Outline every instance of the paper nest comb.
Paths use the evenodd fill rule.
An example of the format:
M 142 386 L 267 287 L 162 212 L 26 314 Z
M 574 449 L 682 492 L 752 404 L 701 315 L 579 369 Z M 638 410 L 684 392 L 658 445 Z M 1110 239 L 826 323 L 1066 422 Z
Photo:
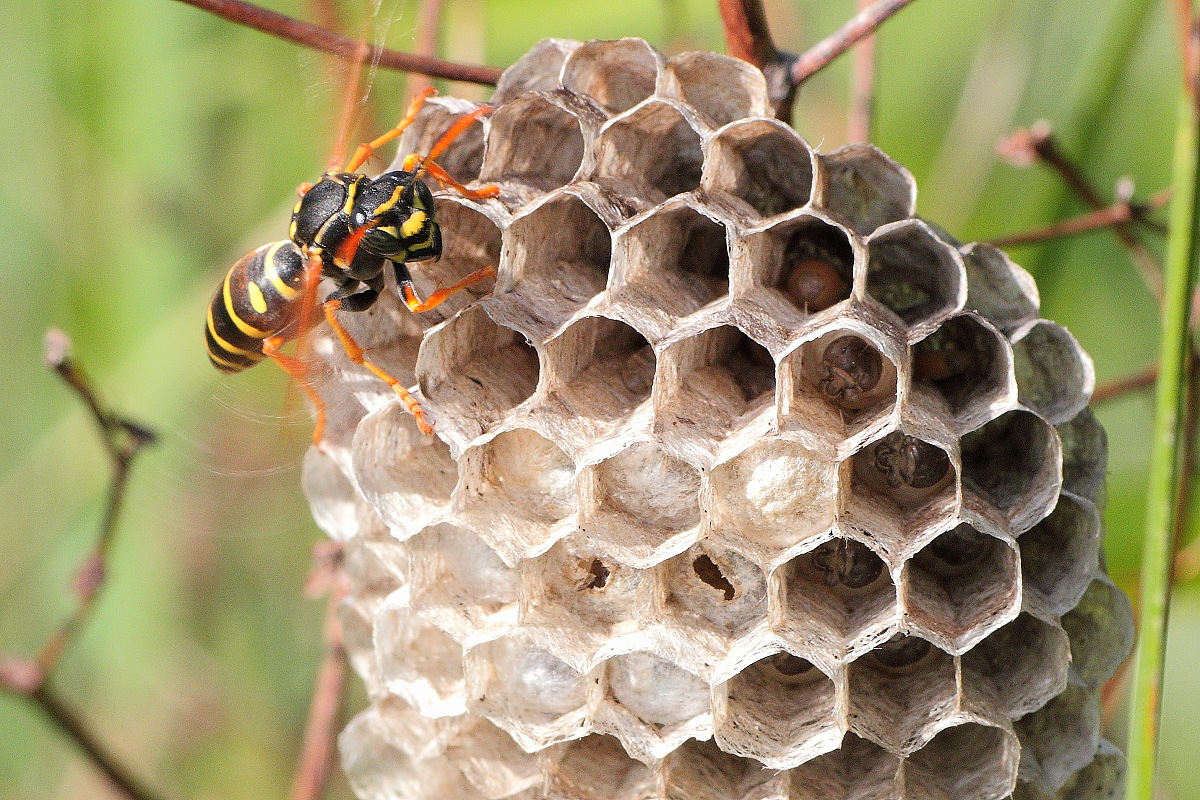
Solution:
M 377 362 L 418 387 L 437 434 L 426 438 L 383 383 L 351 365 L 327 335 L 313 345 L 337 375 L 322 388 L 331 410 L 326 442 L 306 457 L 304 481 L 318 523 L 345 546 L 350 595 L 341 611 L 350 653 L 372 701 L 341 736 L 344 765 L 362 800 L 645 800 L 1034 799 L 1116 797 L 1122 757 L 1099 734 L 1099 689 L 1126 656 L 1133 634 L 1128 600 L 1104 575 L 1099 546 L 1106 439 L 1086 406 L 1093 383 L 1092 363 L 1066 329 L 1040 318 L 1031 277 L 989 245 L 962 245 L 914 215 L 915 187 L 908 172 L 870 145 L 819 154 L 769 112 L 763 75 L 740 61 L 702 52 L 666 59 L 642 40 L 585 43 L 545 40 L 503 75 L 491 117 L 460 140 L 442 163 L 455 176 L 501 186 L 500 199 L 476 202 L 445 192 L 436 201 L 447 247 L 442 260 L 413 268 L 423 291 L 492 263 L 499 276 L 418 317 L 392 302 L 343 318 Z M 436 99 L 402 140 L 400 153 L 422 151 L 471 103 Z

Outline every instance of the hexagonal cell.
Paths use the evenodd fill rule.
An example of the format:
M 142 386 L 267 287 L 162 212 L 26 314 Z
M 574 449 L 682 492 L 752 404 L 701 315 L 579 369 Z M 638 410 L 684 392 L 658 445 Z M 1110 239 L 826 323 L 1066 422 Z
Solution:
M 485 154 L 480 175 L 484 182 L 517 182 L 540 192 L 546 192 L 567 184 L 574 178 L 582 163 L 585 150 L 584 134 L 578 114 L 587 112 L 583 109 L 568 111 L 551 98 L 543 95 L 531 95 L 499 106 L 492 116 L 488 150 Z
M 461 645 L 449 636 L 420 617 L 410 606 L 402 593 L 397 593 L 376 611 L 374 645 L 380 680 L 389 692 L 402 698 L 428 717 L 435 718 L 460 715 L 466 712 L 466 688 L 462 662 L 463 652 Z
M 515 217 L 505 233 L 503 260 L 504 274 L 511 275 L 512 285 L 498 286 L 498 291 L 518 291 L 525 297 L 530 309 L 526 316 L 532 317 L 527 334 L 541 338 L 546 336 L 605 288 L 608 278 L 612 247 L 609 228 L 593 208 L 575 193 L 559 192 L 550 195 L 543 201 Z
M 647 567 L 684 548 L 698 536 L 700 475 L 696 467 L 669 453 L 653 442 L 640 442 L 586 470 L 591 481 L 583 485 L 589 501 L 581 509 L 580 528 L 602 548 L 635 567 Z
M 901 583 L 901 592 L 910 622 L 951 652 L 958 653 L 970 647 L 989 632 L 1016 616 L 1020 602 L 1020 587 L 1017 550 L 1013 543 L 981 532 L 964 523 L 940 536 L 905 563 Z
M 473 439 L 534 393 L 538 383 L 539 369 L 537 352 L 520 333 L 495 323 L 481 307 L 473 307 L 431 330 L 422 345 L 417 365 L 417 372 L 422 392 L 439 410 L 439 421 L 443 431 L 457 433 L 465 440 Z
M 728 201 L 741 213 L 761 217 L 769 217 L 805 206 L 811 200 L 813 189 L 813 154 L 807 143 L 785 123 L 772 119 L 754 119 L 736 122 L 722 129 L 712 141 L 704 167 L 702 186 L 707 193 Z
M 910 172 L 871 144 L 850 144 L 820 158 L 826 183 L 821 194 L 821 206 L 846 220 L 850 227 L 865 237 L 882 225 L 906 219 L 914 214 L 916 199 L 916 185 Z
M 391 403 L 366 416 L 357 427 L 352 448 L 356 482 L 362 495 L 399 540 L 405 540 L 447 511 L 450 504 L 450 496 L 456 484 L 458 469 L 446 444 L 436 437 L 421 434 L 413 417 L 399 404 Z
M 1064 492 L 1052 513 L 1019 538 L 1024 592 L 1035 597 L 1053 614 L 1061 616 L 1076 606 L 1099 567 L 1099 553 L 1101 534 L 1099 514 L 1091 503 Z
M 912 540 L 916 534 L 952 514 L 957 503 L 956 471 L 945 447 L 930 443 L 901 431 L 894 431 L 867 446 L 851 457 L 851 490 L 847 509 L 849 518 L 878 534 L 893 533 L 906 540 Z
M 739 636 L 765 621 L 767 613 L 767 580 L 762 570 L 739 553 L 706 542 L 697 545 L 667 562 L 664 568 L 667 587 L 664 614 L 686 620 L 689 629 L 698 633 L 696 626 L 717 631 L 728 636 Z
M 922 221 L 914 220 L 886 225 L 875 232 L 868 241 L 867 294 L 895 313 L 908 328 L 911 339 L 920 339 L 944 320 L 962 308 L 966 298 L 966 276 L 960 255 Z
M 849 691 L 848 720 L 851 727 L 858 735 L 876 742 L 892 753 L 906 755 L 922 747 L 936 732 L 941 721 L 954 709 L 958 697 L 954 659 L 924 639 L 898 634 L 848 665 L 847 679 Z
M 1100 705 L 1098 695 L 1081 686 L 1069 685 L 1065 691 L 1042 708 L 1018 720 L 1014 726 L 1021 745 L 1020 764 L 1020 778 L 1049 793 L 1054 793 L 1063 787 L 1072 776 L 1091 762 L 1100 742 Z
M 465 779 L 487 800 L 498 800 L 512 797 L 522 791 L 540 786 L 544 779 L 538 755 L 524 752 L 509 735 L 486 720 L 477 720 L 473 726 L 455 739 L 446 752 L 447 759 L 462 772 Z
M 877 645 L 893 630 L 898 621 L 896 590 L 886 564 L 876 553 L 863 543 L 848 538 L 837 538 L 828 541 L 787 563 L 780 572 L 783 581 L 784 615 L 780 633 L 801 644 L 803 653 L 815 648 L 835 660 L 848 659 Z
M 586 736 L 590 729 L 590 719 L 586 707 L 597 678 L 577 671 L 566 663 L 530 643 L 522 637 L 511 636 L 477 646 L 465 658 L 471 712 L 485 716 L 511 735 L 523 749 L 531 753 L 553 743 Z
M 709 478 L 710 491 L 705 494 L 705 502 L 711 518 L 711 527 L 718 537 L 734 542 L 744 542 L 762 553 L 763 560 L 768 560 L 830 530 L 837 513 L 838 472 L 835 464 L 812 453 L 796 443 L 775 438 L 757 443 L 729 460 L 714 467 Z
M 803 343 L 780 359 L 779 413 L 781 429 L 795 432 L 808 446 L 835 454 L 855 452 L 863 442 L 884 428 L 897 411 L 897 373 L 899 358 L 876 331 L 857 327 L 829 330 Z
M 360 532 L 359 505 L 356 492 L 334 459 L 313 446 L 306 451 L 302 465 L 301 480 L 315 523 L 329 536 L 336 541 L 348 541 Z
M 1070 638 L 1072 659 L 1072 674 L 1079 683 L 1090 688 L 1097 688 L 1114 675 L 1128 655 L 1132 647 L 1134 635 L 1132 606 L 1127 596 L 1105 576 L 1099 576 L 1091 582 L 1076 608 L 1064 615 L 1060 622 Z
M 417 294 L 426 298 L 439 288 L 460 282 L 475 271 L 488 267 L 496 268 L 500 262 L 502 232 L 495 222 L 470 204 L 469 200 L 453 195 L 434 198 L 437 220 L 441 228 L 443 252 L 439 259 L 420 262 L 409 267 Z M 485 279 L 453 294 L 434 309 L 414 315 L 424 327 L 428 328 L 453 316 L 468 305 L 491 292 L 495 286 L 495 279 Z
M 409 542 L 410 566 L 412 585 L 412 605 L 426 618 L 465 644 L 493 638 L 516 623 L 519 578 L 474 530 L 456 525 L 444 523 L 425 530 Z
M 641 209 L 655 205 L 672 196 L 699 188 L 703 157 L 700 136 L 675 106 L 663 101 L 650 101 L 611 121 L 602 129 L 596 141 L 596 164 L 592 179 Z
M 476 526 L 487 541 L 510 564 L 541 552 L 572 529 L 577 508 L 577 495 L 574 462 L 558 445 L 531 429 L 515 428 L 500 432 L 494 438 L 469 448 L 461 458 L 462 479 L 458 489 L 459 518 Z
M 892 800 L 898 796 L 898 771 L 901 760 L 872 742 L 860 738 L 852 733 L 846 733 L 840 748 L 799 765 L 788 773 L 790 785 L 789 800 Z
M 761 796 L 753 790 L 761 784 L 771 779 L 771 773 L 758 762 L 724 752 L 712 741 L 688 741 L 664 759 L 662 766 L 664 796 L 676 800 L 723 800 Z
M 985 321 L 972 314 L 965 314 L 951 319 L 927 337 L 914 345 L 912 352 L 914 391 L 919 387 L 928 390 L 942 400 L 954 416 L 954 429 L 961 432 L 978 427 L 996 414 L 998 410 L 1013 405 L 1017 395 L 1017 387 L 1013 375 L 1013 358 L 1011 349 L 1002 334 Z
M 664 348 L 662 358 L 665 368 L 659 382 L 655 429 L 667 436 L 703 442 L 712 447 L 735 430 L 739 418 L 774 405 L 775 364 L 769 351 L 734 326 L 720 326 L 681 340 Z
M 400 697 L 388 693 L 372 700 L 370 708 L 376 715 L 376 730 L 383 739 L 396 746 L 409 757 L 417 761 L 440 758 L 444 755 L 448 747 L 464 731 L 474 723 L 465 717 L 447 717 L 433 718 L 427 717 Z
M 545 554 L 524 563 L 523 576 L 527 587 L 523 614 L 532 633 L 544 647 L 580 670 L 590 669 L 598 655 L 620 649 L 623 637 L 636 632 L 639 628 L 637 617 L 649 603 L 653 583 L 644 572 L 626 566 L 602 554 L 583 535 L 575 535 L 558 543 Z
M 666 333 L 676 320 L 728 294 L 730 264 L 727 240 L 728 232 L 724 224 L 702 213 L 685 198 L 679 198 L 661 206 L 623 232 L 616 246 L 614 300 L 619 303 L 632 305 L 652 318 Z
M 1001 800 L 1012 792 L 1016 783 L 1020 748 L 1014 736 L 1003 729 L 972 722 L 945 728 L 920 750 L 907 759 L 902 772 L 905 796 L 933 800 Z
M 746 244 L 750 260 L 752 286 L 734 286 L 737 293 L 756 292 L 760 303 L 787 327 L 794 328 L 802 324 L 808 314 L 820 312 L 850 298 L 854 271 L 855 249 L 846 231 L 825 220 L 805 213 L 794 216 L 747 237 Z
M 1067 330 L 1053 322 L 1039 320 L 1017 328 L 1012 335 L 1016 379 L 1021 403 L 1042 414 L 1051 424 L 1060 424 L 1072 418 L 1087 405 L 1095 384 L 1095 374 L 1091 359 Z
M 607 735 L 592 735 L 560 746 L 556 761 L 547 771 L 545 800 L 644 800 L 652 795 L 655 779 L 654 773 L 644 764 L 629 757 L 618 740 Z
M 1090 409 L 1085 408 L 1073 419 L 1056 427 L 1062 443 L 1063 477 L 1063 489 L 1091 501 L 1099 507 L 1104 505 L 1107 470 L 1107 434 Z
M 679 54 L 667 62 L 665 75 L 668 79 L 667 93 L 680 99 L 700 114 L 708 125 L 714 128 L 751 116 L 768 116 L 772 113 L 768 99 L 766 82 L 761 71 L 739 59 L 710 52 L 699 51 Z
M 1036 284 L 1029 273 L 1011 261 L 1004 252 L 989 244 L 973 243 L 960 248 L 968 278 L 967 307 L 979 313 L 999 328 L 1007 330 L 1038 316 L 1039 298 Z
M 726 695 L 715 720 L 716 740 L 722 748 L 737 755 L 754 757 L 771 769 L 787 769 L 837 747 L 843 735 L 838 723 L 837 692 L 834 682 L 809 661 L 784 651 L 766 657 L 750 665 L 723 685 Z
M 341 565 L 358 604 L 367 610 L 381 603 L 391 594 L 408 583 L 407 564 L 407 552 L 404 546 L 392 540 L 372 541 L 357 536 L 343 545 Z
M 414 763 L 408 755 L 382 735 L 376 709 L 370 708 L 356 716 L 341 733 L 338 740 L 344 770 L 351 787 L 358 797 L 376 800 L 401 796 L 420 796 L 418 785 L 420 780 L 413 769 Z
M 963 695 L 995 712 L 1000 717 L 1015 720 L 1042 707 L 1066 688 L 1068 667 L 1070 660 L 1069 641 L 1060 626 L 1039 619 L 1027 613 L 1022 613 L 1014 620 L 988 636 L 961 656 Z
M 1108 741 L 1101 739 L 1097 752 L 1091 763 L 1074 775 L 1064 786 L 1060 793 L 1061 800 L 1109 800 L 1120 797 L 1124 785 L 1125 761 L 1123 754 Z
M 343 600 L 337 607 L 337 617 L 342 629 L 342 636 L 351 665 L 361 678 L 371 694 L 383 692 L 378 666 L 374 653 L 373 636 L 374 632 L 373 615 L 374 609 L 368 610 L 350 600 Z
M 650 96 L 655 90 L 661 56 L 642 39 L 624 39 L 586 42 L 569 55 L 562 71 L 562 83 L 566 89 L 587 95 L 611 113 L 619 113 L 630 109 Z
M 426 101 L 413 124 L 401 135 L 395 157 L 387 169 L 400 170 L 408 153 L 428 153 L 440 137 L 461 117 L 479 108 L 481 104 L 452 97 L 433 97 Z M 437 158 L 437 163 L 459 182 L 465 184 L 478 179 L 484 150 L 486 125 L 475 124 L 463 131 L 443 154 Z M 436 185 L 436 181 L 431 181 L 431 187 Z
M 962 478 L 964 486 L 1001 511 L 1009 524 L 1011 533 L 1017 534 L 1027 529 L 1047 515 L 1055 504 L 1061 483 L 1061 460 L 1059 439 L 1053 428 L 1037 415 L 1023 410 L 1015 410 L 1006 413 L 963 437 L 961 441 Z
M 709 687 L 706 682 L 669 661 L 647 652 L 634 652 L 612 658 L 607 663 L 608 697 L 597 713 L 598 724 L 617 736 L 631 755 L 642 759 L 663 757 L 688 739 L 711 737 L 712 727 Z

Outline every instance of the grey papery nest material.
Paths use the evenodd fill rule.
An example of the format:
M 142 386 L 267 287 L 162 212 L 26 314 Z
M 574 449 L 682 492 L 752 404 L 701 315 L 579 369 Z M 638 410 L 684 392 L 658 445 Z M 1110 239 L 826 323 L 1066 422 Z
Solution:
M 463 135 L 442 162 L 452 175 L 501 187 L 499 200 L 472 201 L 446 191 L 436 201 L 447 247 L 442 260 L 413 268 L 424 291 L 492 264 L 499 275 L 416 317 L 392 299 L 345 321 L 376 362 L 412 385 L 438 427 L 426 438 L 383 383 L 350 363 L 326 334 L 313 345 L 335 373 L 321 388 L 331 411 L 325 446 L 308 454 L 303 478 L 318 523 L 345 546 L 351 591 L 341 614 L 352 659 L 371 700 L 340 738 L 346 770 L 360 798 L 631 800 L 1102 798 L 1118 793 L 1122 758 L 1099 734 L 1099 690 L 1127 654 L 1133 632 L 1128 601 L 1103 573 L 1100 551 L 1105 436 L 1086 406 L 1094 382 L 1091 362 L 1066 329 L 1038 317 L 1038 294 L 1030 276 L 989 245 L 963 245 L 914 215 L 915 187 L 908 172 L 872 146 L 853 145 L 824 156 L 769 114 L 763 77 L 746 63 L 702 52 L 666 59 L 640 39 L 585 43 L 545 40 L 504 74 L 490 119 Z M 422 151 L 471 103 L 439 98 L 404 136 L 400 153 Z

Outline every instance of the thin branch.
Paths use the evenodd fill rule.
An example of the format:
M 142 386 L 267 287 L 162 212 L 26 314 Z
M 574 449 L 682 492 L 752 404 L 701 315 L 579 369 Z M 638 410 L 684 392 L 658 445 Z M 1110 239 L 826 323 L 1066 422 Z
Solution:
M 47 333 L 45 343 L 45 360 L 79 396 L 90 411 L 112 464 L 113 474 L 104 515 L 95 547 L 78 569 L 72 583 L 74 592 L 79 602 L 75 610 L 40 649 L 35 661 L 45 680 L 75 635 L 89 618 L 106 576 L 107 560 L 126 493 L 130 471 L 134 459 L 143 447 L 156 441 L 156 435 L 145 427 L 121 417 L 104 407 L 80 368 L 69 355 L 70 341 L 64 332 L 52 329 Z
M 793 54 L 779 50 L 775 45 L 769 29 L 762 0 L 719 0 L 718 7 L 722 21 L 728 54 L 752 64 L 763 72 L 767 81 L 768 95 L 778 119 L 790 121 L 797 87 L 790 78 L 791 67 L 797 57 Z
M 1004 248 L 1050 240 L 1084 233 L 1107 227 L 1122 224 L 1131 220 L 1134 214 L 1132 206 L 1125 201 L 1112 206 L 1035 230 L 996 238 L 989 241 L 995 246 Z
M 865 37 L 870 36 L 888 19 L 911 3 L 913 0 L 877 0 L 860 12 L 837 31 L 801 55 L 791 67 L 790 78 L 793 85 L 797 87 Z
M 338 727 L 347 672 L 345 645 L 337 611 L 347 592 L 344 577 L 340 571 L 340 547 L 336 554 L 317 552 L 317 567 L 309 582 L 311 588 L 314 584 L 328 588 L 328 603 L 324 627 L 325 653 L 314 687 L 302 751 L 293 783 L 292 800 L 320 800 L 333 763 L 335 749 L 334 744 Z
M 873 125 L 875 101 L 876 66 L 876 37 L 872 35 L 863 38 L 854 50 L 851 72 L 851 95 L 848 124 L 848 139 L 850 143 L 869 142 Z M 870 4 L 870 0 L 858 0 L 858 8 L 861 14 Z
M 310 48 L 351 59 L 360 43 L 338 33 L 238 0 L 178 0 L 229 20 Z M 410 54 L 372 45 L 367 49 L 369 59 L 386 68 L 428 75 L 433 77 L 486 85 L 495 85 L 502 71 L 494 67 L 453 63 L 426 56 Z
M 1124 395 L 1132 391 L 1153 386 L 1157 379 L 1159 371 L 1157 363 L 1147 367 L 1134 374 L 1114 379 L 1099 385 L 1092 394 L 1091 403 L 1095 405 Z
M 1040 162 L 1049 165 L 1083 202 L 1094 210 L 1101 210 L 1109 206 L 1081 170 L 1059 147 L 1048 124 L 1042 121 L 1027 129 L 1018 130 L 1004 139 L 997 147 L 999 153 L 1017 167 Z M 1112 229 L 1133 260 L 1145 283 L 1157 300 L 1162 301 L 1164 288 L 1162 270 L 1156 258 L 1135 236 L 1130 224 L 1132 220 L 1113 225 Z

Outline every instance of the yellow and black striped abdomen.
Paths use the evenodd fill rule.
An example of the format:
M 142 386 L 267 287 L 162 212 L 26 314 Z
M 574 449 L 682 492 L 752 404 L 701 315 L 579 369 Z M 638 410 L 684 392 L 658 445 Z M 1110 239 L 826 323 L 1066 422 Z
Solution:
M 287 330 L 296 321 L 298 305 L 304 290 L 305 257 L 292 241 L 282 241 L 262 246 L 246 255 L 231 267 L 209 306 L 205 335 L 209 357 L 216 369 L 231 373 L 243 371 L 263 359 L 263 340 L 277 335 L 294 336 L 295 332 Z

